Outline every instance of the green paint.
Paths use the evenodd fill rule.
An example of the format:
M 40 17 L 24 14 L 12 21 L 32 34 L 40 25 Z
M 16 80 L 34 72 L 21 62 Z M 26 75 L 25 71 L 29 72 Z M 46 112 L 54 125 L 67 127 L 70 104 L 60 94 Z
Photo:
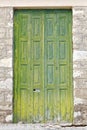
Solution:
M 71 29 L 72 25 L 71 10 L 15 10 L 14 17 L 14 122 L 22 121 L 26 123 L 29 122 L 47 122 L 51 121 L 58 122 L 72 122 L 73 109 L 72 86 L 72 52 Z

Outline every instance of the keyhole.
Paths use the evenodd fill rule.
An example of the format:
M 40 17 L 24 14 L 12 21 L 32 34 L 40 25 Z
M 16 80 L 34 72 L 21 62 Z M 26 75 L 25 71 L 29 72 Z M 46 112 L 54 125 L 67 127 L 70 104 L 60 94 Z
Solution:
M 36 90 L 37 89 L 33 89 L 34 93 Z

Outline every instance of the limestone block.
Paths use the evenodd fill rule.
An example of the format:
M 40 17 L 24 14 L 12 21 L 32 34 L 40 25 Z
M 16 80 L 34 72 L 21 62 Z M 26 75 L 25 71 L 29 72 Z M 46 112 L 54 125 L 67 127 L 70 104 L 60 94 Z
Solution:
M 83 70 L 87 69 L 87 60 L 81 60 L 73 62 L 73 68 L 76 72 L 76 70 L 85 69 Z
M 82 101 L 87 103 L 87 88 L 80 88 L 80 89 L 79 88 L 75 88 L 75 97 L 80 98 L 80 99 L 83 99 L 84 101 Z M 84 99 L 85 99 L 85 100 Z
M 73 62 L 84 60 L 87 60 L 87 51 L 82 50 L 84 51 L 74 50 L 73 53 Z
M 10 90 L 12 90 L 12 82 L 13 84 L 12 78 L 8 78 L 8 79 L 1 81 L 0 82 L 0 88 L 2 88 L 5 89 L 3 88 Z
M 5 119 L 7 123 L 8 122 L 12 122 L 13 116 L 11 115 L 7 115 Z
M 11 28 L 6 28 L 6 38 L 9 38 L 7 39 L 12 38 L 13 38 L 13 28 L 9 27 Z
M 11 58 L 7 58 L 9 59 L 5 58 L 0 60 L 0 67 L 11 67 L 12 69 L 12 56 Z
M 0 36 L 1 40 L 3 38 L 5 38 L 6 34 L 6 29 L 4 27 L 0 27 Z
M 87 78 L 83 79 L 84 78 L 74 78 L 74 88 L 80 88 L 78 89 L 83 88 L 81 89 L 86 88 L 87 88 Z

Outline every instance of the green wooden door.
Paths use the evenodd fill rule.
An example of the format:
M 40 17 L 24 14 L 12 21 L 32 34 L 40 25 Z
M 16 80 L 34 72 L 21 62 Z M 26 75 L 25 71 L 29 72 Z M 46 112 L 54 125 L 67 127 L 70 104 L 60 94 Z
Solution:
M 71 10 L 16 10 L 14 16 L 14 122 L 20 122 L 18 121 L 27 122 L 48 122 L 50 121 L 55 122 L 72 122 L 73 99 L 72 98 L 72 61 L 71 28 L 72 25 L 71 20 Z

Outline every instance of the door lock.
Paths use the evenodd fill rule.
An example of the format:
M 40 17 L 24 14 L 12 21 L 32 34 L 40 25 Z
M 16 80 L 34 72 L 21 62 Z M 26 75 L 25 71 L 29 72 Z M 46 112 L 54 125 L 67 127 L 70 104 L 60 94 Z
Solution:
M 34 91 L 32 92 L 36 92 L 39 93 L 40 91 L 40 89 L 36 88 L 32 90 Z

